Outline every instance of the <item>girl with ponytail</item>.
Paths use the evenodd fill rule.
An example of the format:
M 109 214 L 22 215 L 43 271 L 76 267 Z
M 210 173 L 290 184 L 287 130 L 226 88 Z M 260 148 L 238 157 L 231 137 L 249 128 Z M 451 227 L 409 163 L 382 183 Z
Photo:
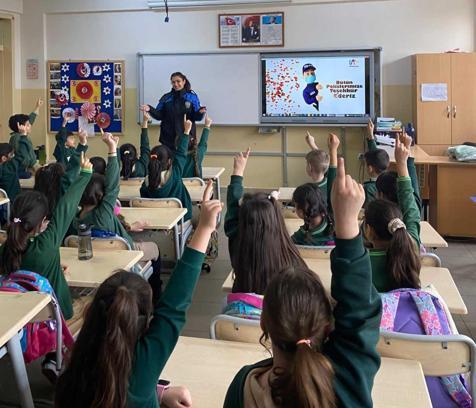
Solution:
M 147 174 L 147 169 L 149 161 L 150 149 L 148 130 L 148 123 L 150 119 L 150 114 L 147 112 L 143 112 L 143 118 L 141 126 L 140 158 L 137 157 L 137 150 L 133 144 L 127 143 L 120 146 L 119 151 L 119 155 L 122 166 L 120 175 L 126 180 L 130 178 L 144 178 Z
M 261 318 L 262 342 L 270 340 L 273 357 L 241 369 L 229 387 L 224 404 L 225 408 L 283 407 L 288 408 L 328 408 L 340 406 L 371 407 L 373 380 L 380 364 L 380 357 L 376 350 L 378 340 L 381 311 L 381 301 L 370 279 L 371 271 L 368 253 L 365 249 L 359 231 L 358 215 L 365 198 L 363 187 L 345 174 L 344 161 L 340 159 L 332 192 L 332 201 L 335 218 L 336 248 L 332 251 L 331 260 L 332 277 L 331 296 L 337 302 L 333 312 L 330 301 L 317 274 L 304 267 L 288 268 L 275 276 L 265 291 Z
M 212 119 L 206 113 L 204 127 L 200 139 L 199 143 L 195 137 L 194 139 L 190 138 L 189 147 L 187 155 L 187 161 L 184 167 L 182 178 L 186 178 L 197 177 L 202 178 L 202 163 L 207 150 L 207 145 L 210 129 L 212 123 Z
M 407 162 L 410 152 L 411 138 L 407 136 L 400 138 L 396 138 L 395 155 L 398 176 L 396 180 L 398 205 L 390 201 L 379 199 L 370 203 L 365 210 L 365 236 L 372 246 L 370 250 L 370 255 L 372 266 L 372 278 L 375 286 L 379 292 L 386 292 L 394 289 L 405 288 L 420 288 L 419 276 L 421 265 L 419 256 L 420 240 L 420 213 L 415 199 L 414 192 L 408 170 Z
M 55 404 L 56 408 L 111 407 L 115 408 L 171 406 L 191 407 L 190 395 L 182 388 L 170 388 L 164 391 L 160 402 L 157 392 L 157 381 L 174 348 L 185 322 L 186 315 L 201 269 L 210 236 L 215 229 L 217 216 L 223 207 L 218 200 L 209 200 L 213 186 L 209 182 L 204 194 L 199 224 L 189 244 L 174 270 L 167 286 L 158 303 L 153 305 L 151 288 L 140 276 L 124 271 L 118 272 L 102 283 L 85 315 L 84 325 L 74 346 L 71 357 L 64 372 L 57 382 Z
M 176 198 L 180 200 L 184 208 L 187 208 L 187 213 L 184 217 L 185 221 L 190 220 L 192 216 L 192 202 L 189 194 L 182 180 L 184 167 L 187 160 L 187 148 L 189 140 L 189 136 L 193 123 L 184 117 L 184 133 L 180 136 L 177 150 L 175 154 L 165 145 L 156 146 L 152 149 L 148 165 L 148 174 L 143 183 L 140 190 L 141 197 L 148 198 Z

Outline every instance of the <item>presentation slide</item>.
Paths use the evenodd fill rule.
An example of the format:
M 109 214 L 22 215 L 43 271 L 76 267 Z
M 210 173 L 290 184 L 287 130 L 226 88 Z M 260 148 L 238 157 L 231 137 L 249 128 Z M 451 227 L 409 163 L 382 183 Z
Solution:
M 355 117 L 365 116 L 368 104 L 366 100 L 366 56 L 314 56 L 304 57 L 268 57 L 262 58 L 263 117 Z

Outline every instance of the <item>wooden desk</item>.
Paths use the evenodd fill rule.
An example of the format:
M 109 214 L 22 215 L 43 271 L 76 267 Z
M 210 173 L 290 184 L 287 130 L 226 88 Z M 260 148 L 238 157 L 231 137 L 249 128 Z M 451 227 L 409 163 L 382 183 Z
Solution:
M 202 170 L 202 177 L 204 180 L 209 179 L 213 179 L 218 180 L 223 173 L 224 173 L 225 169 L 224 167 L 203 167 Z
M 121 269 L 130 270 L 143 256 L 143 251 L 113 250 L 94 250 L 93 258 L 84 261 L 78 259 L 78 248 L 72 248 L 60 247 L 60 254 L 61 262 L 69 267 L 68 272 L 64 275 L 69 286 L 76 287 L 97 287 L 106 279 L 113 274 L 116 270 Z
M 464 315 L 468 313 L 467 308 L 453 279 L 447 268 L 429 267 L 422 267 L 420 274 L 421 286 L 424 287 L 430 284 L 434 286 L 447 305 L 449 310 L 453 314 Z M 309 268 L 319 276 L 325 289 L 330 293 L 331 283 L 331 268 L 330 259 L 317 258 L 313 259 L 308 258 L 304 260 Z M 233 272 L 229 273 L 221 289 L 225 292 L 231 292 L 233 284 Z
M 24 189 L 33 189 L 34 185 L 34 180 L 35 180 L 33 176 L 31 178 L 27 179 L 21 179 L 19 180 L 21 188 Z
M 3 312 L 0 315 L 0 358 L 8 352 L 10 356 L 16 381 L 19 389 L 19 393 L 21 400 L 21 406 L 25 408 L 33 408 L 34 406 L 23 356 L 18 332 L 32 319 L 48 305 L 51 301 L 50 295 L 35 292 L 17 293 L 10 293 L 0 292 L 0 308 Z
M 142 184 L 140 183 L 127 182 L 125 185 L 121 183 L 120 188 L 119 196 L 118 197 L 120 201 L 128 201 L 134 198 L 140 197 L 140 189 Z M 201 202 L 203 197 L 203 193 L 205 188 L 204 186 L 192 187 L 187 187 L 187 189 L 193 202 Z
M 9 198 L 3 197 L 1 198 L 0 199 L 0 206 L 7 204 L 11 203 L 10 202 Z
M 288 234 L 291 236 L 297 231 L 298 231 L 300 227 L 304 224 L 303 220 L 299 218 L 285 218 L 284 220 Z
M 190 390 L 194 408 L 209 408 L 222 407 L 227 390 L 234 377 L 243 366 L 255 363 L 270 356 L 261 345 L 185 337 L 180 337 L 178 342 L 160 377 L 170 379 L 174 384 L 186 386 Z M 383 358 L 380 370 L 376 376 L 372 395 L 375 408 L 386 408 L 431 407 L 428 393 L 421 366 L 418 362 L 409 360 L 402 360 Z
M 121 207 L 121 213 L 129 224 L 139 221 L 145 221 L 149 224 L 143 228 L 145 229 L 164 230 L 171 230 L 177 225 L 187 212 L 187 208 L 139 208 Z
M 425 221 L 420 221 L 420 236 L 422 244 L 426 247 L 431 248 L 444 248 L 448 247 L 448 243 L 444 239 L 429 223 Z
M 295 190 L 295 187 L 280 187 L 278 191 L 279 192 L 279 196 L 278 200 L 282 202 L 292 202 L 292 197 Z

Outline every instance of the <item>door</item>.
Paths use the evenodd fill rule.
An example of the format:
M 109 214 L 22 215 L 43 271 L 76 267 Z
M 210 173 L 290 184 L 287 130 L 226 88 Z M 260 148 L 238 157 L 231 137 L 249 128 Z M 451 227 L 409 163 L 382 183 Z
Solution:
M 452 83 L 452 144 L 454 145 L 466 142 L 476 142 L 476 53 L 469 53 L 467 54 L 451 54 L 451 61 Z
M 419 54 L 415 56 L 414 79 L 416 98 L 416 126 L 417 142 L 420 144 L 443 145 L 447 145 L 451 144 L 451 100 L 450 102 L 451 94 L 451 54 Z M 421 84 L 444 83 L 448 85 L 448 101 L 432 101 L 423 102 L 421 99 Z

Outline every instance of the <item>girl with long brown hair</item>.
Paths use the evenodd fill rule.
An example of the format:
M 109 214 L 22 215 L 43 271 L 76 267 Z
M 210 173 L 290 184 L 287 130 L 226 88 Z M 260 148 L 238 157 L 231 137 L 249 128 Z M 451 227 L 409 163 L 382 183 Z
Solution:
M 159 377 L 174 348 L 185 322 L 186 313 L 198 280 L 210 236 L 216 227 L 217 216 L 223 207 L 218 200 L 209 200 L 213 185 L 209 183 L 205 191 L 201 209 L 200 221 L 191 241 L 177 265 L 158 303 L 153 307 L 151 287 L 139 276 L 126 272 L 119 272 L 107 279 L 98 289 L 91 305 L 86 313 L 84 325 L 80 333 L 65 371 L 58 381 L 55 406 L 63 408 L 104 407 L 118 408 L 133 407 L 158 407 L 156 388 Z M 191 406 L 191 402 L 188 398 L 177 402 L 186 407 Z
M 340 159 L 332 193 L 332 201 L 335 219 L 336 246 L 331 255 L 332 282 L 331 296 L 336 302 L 334 310 L 318 276 L 305 267 L 288 268 L 277 274 L 269 284 L 265 292 L 261 318 L 262 340 L 271 340 L 273 357 L 241 369 L 227 391 L 224 408 L 270 408 L 274 407 L 327 408 L 342 406 L 371 407 L 373 380 L 380 364 L 380 358 L 376 350 L 381 313 L 381 300 L 371 281 L 371 271 L 368 253 L 365 249 L 359 231 L 358 215 L 365 198 L 363 187 L 345 174 L 344 161 Z

